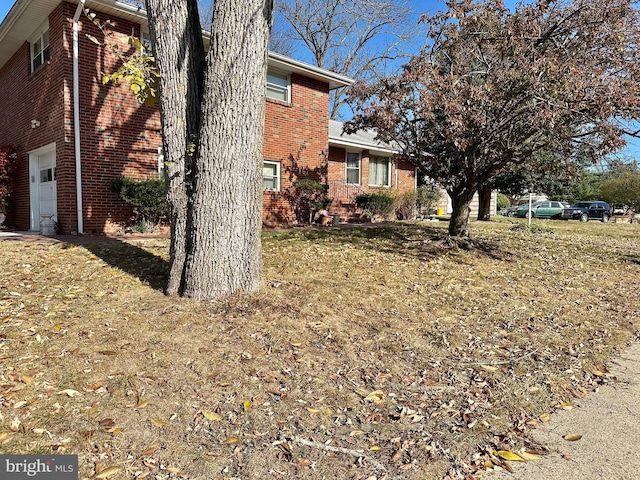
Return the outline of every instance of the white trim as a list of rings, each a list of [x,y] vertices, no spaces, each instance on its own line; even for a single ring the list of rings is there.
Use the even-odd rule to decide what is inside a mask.
[[[362,152],[351,152],[345,151],[345,185],[356,185],[360,186],[362,182]],[[358,183],[350,183],[348,180],[348,156],[351,154],[358,154]],[[355,170],[354,168],[350,170]]]
[[[399,153],[399,150],[377,146],[378,145],[361,142],[347,141],[341,138],[339,139],[329,136],[329,145],[342,148],[351,148],[366,149],[375,154],[379,154],[382,156],[387,156]]]
[[[157,150],[158,154],[157,160],[158,162],[158,174],[160,179],[164,179],[165,165],[164,154],[162,145],[160,145]]]
[[[74,119],[74,138],[75,160],[76,190],[76,205],[77,227],[77,234],[84,234],[83,215],[83,200],[82,179],[80,123],[79,76],[79,52],[78,25],[79,19],[86,0],[80,0],[73,19],[73,101],[74,109],[73,113]]]
[[[287,103],[292,103],[291,92],[291,76],[287,72],[281,71],[274,69],[269,68],[267,72],[267,77],[265,89],[265,94],[266,98]],[[268,91],[269,86],[276,91],[283,92],[286,98],[284,100],[276,97],[270,96]],[[269,82],[269,75],[286,81],[286,88],[276,83]]]
[[[50,58],[50,49],[49,28],[48,17],[37,29],[28,41],[29,45],[31,74],[48,62]],[[40,62],[38,66],[34,66],[36,54],[40,56]],[[38,41],[40,44],[40,50],[37,52],[34,51],[35,46]],[[46,48],[48,50],[48,58],[44,58]],[[46,47],[44,40],[46,34],[47,40]]]
[[[279,192],[281,188],[281,165],[279,161],[263,160],[263,190],[269,192]],[[275,175],[276,183],[276,188],[264,188],[264,165],[275,165],[276,169],[276,177]]]

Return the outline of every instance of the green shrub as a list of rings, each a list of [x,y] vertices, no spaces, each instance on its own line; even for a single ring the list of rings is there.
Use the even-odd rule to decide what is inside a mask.
[[[393,208],[393,198],[385,193],[368,193],[355,196],[355,202],[357,207],[362,209],[364,215],[371,216],[371,217],[378,216],[387,217],[391,212]]]
[[[511,202],[507,196],[501,193],[497,193],[497,206],[498,210],[507,208],[511,206]]]
[[[168,212],[169,208],[166,195],[166,186],[163,179],[157,179],[137,180],[125,177],[112,180],[111,185],[112,191],[118,194],[121,199],[127,203],[133,206],[134,217],[133,222],[136,227],[134,230],[138,230],[151,231],[162,219]]]
[[[424,216],[429,215],[437,206],[442,196],[441,190],[435,185],[423,185],[417,189],[417,196],[416,205],[419,215]]]

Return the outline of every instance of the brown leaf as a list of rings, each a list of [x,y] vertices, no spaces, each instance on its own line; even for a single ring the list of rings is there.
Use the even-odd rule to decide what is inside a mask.
[[[156,445],[152,445],[142,452],[142,456],[149,456],[156,452],[157,451],[159,447]]]
[[[239,443],[240,439],[237,437],[230,437],[221,442],[223,444],[229,445],[231,444],[235,444]]]
[[[121,467],[116,466],[112,466],[103,470],[97,474],[96,474],[94,478],[97,479],[104,479],[109,477],[117,473],[121,470]]]

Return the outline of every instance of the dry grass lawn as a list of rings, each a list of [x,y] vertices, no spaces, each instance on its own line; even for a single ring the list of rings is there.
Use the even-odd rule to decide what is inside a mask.
[[[536,234],[511,230],[511,221],[472,224],[472,242],[448,242],[445,223],[328,230],[269,231],[264,234],[264,287],[260,294],[204,303],[163,296],[168,241],[94,242],[81,245],[0,240],[0,453],[78,453],[81,478],[140,479],[408,479],[477,478],[485,468],[497,465],[510,468],[499,452],[544,453],[544,446],[531,443],[527,434],[554,409],[570,408],[572,400],[613,379],[606,368],[611,357],[637,336],[640,320],[640,225],[546,221]]]

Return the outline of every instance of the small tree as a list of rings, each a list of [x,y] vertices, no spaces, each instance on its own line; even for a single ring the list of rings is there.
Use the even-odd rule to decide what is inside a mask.
[[[0,146],[0,213],[6,213],[8,206],[9,198],[12,192],[13,180],[12,174],[15,168],[17,161],[17,154],[14,148],[8,145]]]
[[[498,193],[497,198],[497,206],[498,210],[507,208],[512,205],[509,199],[506,195],[502,193]]]
[[[621,207],[631,209],[635,212],[640,212],[640,170],[633,172],[628,172],[610,177],[603,182],[601,186],[601,194],[602,198],[613,206]]]
[[[416,203],[418,214],[423,216],[428,215],[431,211],[435,209],[442,196],[441,190],[437,186],[432,184],[433,185],[423,185],[417,189],[417,198]]]

